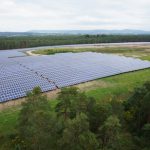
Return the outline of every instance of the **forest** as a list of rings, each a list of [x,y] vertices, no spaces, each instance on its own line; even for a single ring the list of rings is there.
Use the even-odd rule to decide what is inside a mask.
[[[7,37],[1,36],[0,39],[0,50],[10,49],[25,48],[43,46],[47,46],[60,45],[79,44],[85,44],[104,43],[111,43],[130,42],[150,42],[150,35],[90,35],[86,34],[88,35],[62,35],[36,36],[23,36]]]
[[[13,132],[7,137],[8,141],[3,145],[3,149],[28,150],[150,150],[150,102],[150,82],[148,81],[143,85],[135,89],[128,98],[127,100],[108,99],[97,101],[92,97],[88,97],[84,92],[81,92],[77,87],[64,88],[61,90],[56,101],[56,105],[49,105],[47,96],[41,93],[41,89],[37,86],[32,92],[28,92],[26,100],[22,105],[17,122],[16,128],[15,132]],[[1,139],[6,137],[1,137]]]

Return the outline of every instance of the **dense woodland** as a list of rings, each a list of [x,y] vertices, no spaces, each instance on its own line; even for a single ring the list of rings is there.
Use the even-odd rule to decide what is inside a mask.
[[[113,99],[96,101],[93,97],[87,97],[84,92],[80,92],[77,88],[73,87],[69,88],[63,88],[58,96],[57,103],[54,107],[49,105],[47,97],[41,94],[41,90],[38,87],[28,94],[26,101],[22,104],[22,108],[19,116],[18,123],[16,127],[16,132],[9,135],[9,142],[3,146],[4,149],[27,150],[149,150],[150,148],[150,82],[146,82],[143,86],[136,89],[127,100],[121,100]]]
[[[6,49],[25,48],[31,47],[46,46],[57,45],[76,44],[83,44],[102,43],[107,43],[126,42],[150,42],[150,35],[53,35],[51,36],[25,36],[7,37],[0,37],[0,50]]]

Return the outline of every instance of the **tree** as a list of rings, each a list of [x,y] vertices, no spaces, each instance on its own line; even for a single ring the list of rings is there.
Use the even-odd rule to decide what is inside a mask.
[[[78,94],[78,89],[74,87],[70,87],[72,88],[63,88],[59,94],[58,97],[58,103],[55,110],[56,110],[56,111],[59,116],[63,116],[65,120],[70,117],[71,113],[71,106],[72,100],[76,99],[76,97]]]
[[[117,139],[118,141],[119,133],[121,126],[120,122],[117,116],[109,116],[104,123],[99,129],[100,141],[101,141],[102,149],[108,148],[112,148],[114,143],[116,143]]]
[[[127,101],[124,105],[125,105],[125,114],[124,114],[127,125],[128,123],[128,128],[132,135],[134,135],[136,143],[140,148],[140,149],[144,149],[150,148],[149,144],[150,138],[148,135],[150,130],[149,126],[150,122],[150,82],[146,82],[142,87],[136,89],[135,91]]]
[[[145,124],[142,129],[142,135],[141,139],[142,147],[149,149],[148,148],[150,149],[150,142],[149,144],[150,140],[150,123],[146,124]]]
[[[88,108],[89,99],[88,98],[85,94],[86,93],[79,92],[76,97],[77,98],[73,100],[71,106],[73,113],[74,117],[75,116],[78,114],[83,113],[87,114]]]
[[[19,117],[19,122],[17,127],[18,131],[19,137],[24,144],[20,143],[19,144],[29,150],[33,150],[42,149],[46,150],[55,149],[57,144],[58,137],[57,133],[59,129],[56,116],[51,112],[47,99],[47,97],[42,95],[41,92],[40,88],[36,87],[33,91],[28,93],[27,95],[26,102],[25,101],[22,105],[22,108]]]
[[[136,89],[134,93],[132,95],[127,101],[125,104],[125,118],[128,124],[129,124],[129,129],[132,131],[130,132],[138,133],[136,134],[140,135],[142,130],[141,130],[145,124],[150,123],[150,82],[146,82],[142,87]]]
[[[106,101],[94,102],[94,101],[93,99],[90,103],[92,102],[93,107],[92,105],[89,112],[88,111],[88,116],[90,124],[90,130],[95,133],[97,133],[100,126],[103,125],[104,121],[112,114],[112,108],[110,102]],[[88,109],[89,111],[89,108]]]
[[[115,99],[112,99],[110,103],[111,105],[112,110],[112,114],[117,116],[121,122],[121,124],[124,120],[124,118],[122,117],[124,113],[124,111],[123,102],[119,100]]]
[[[61,140],[60,139],[60,144],[62,148],[60,149],[69,150],[96,150],[98,146],[98,143],[95,136],[92,132],[91,133],[89,129],[89,125],[86,114],[81,113],[77,115],[76,118],[72,119],[73,120],[69,119],[67,122],[65,128],[63,132],[63,136]]]
[[[55,110],[56,110],[56,111],[58,115],[58,116],[62,116],[66,119],[65,120],[69,118],[73,118],[76,117],[77,114],[84,113],[86,114],[87,113],[89,108],[90,108],[89,104],[90,102],[90,98],[88,98],[84,92],[79,92],[77,88],[76,87],[73,87],[69,88],[63,88],[59,94],[58,99],[58,103]]]

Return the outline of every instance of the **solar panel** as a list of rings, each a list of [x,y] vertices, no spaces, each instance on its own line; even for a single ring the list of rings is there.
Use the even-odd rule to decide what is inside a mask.
[[[16,57],[26,56],[26,54],[22,52],[20,52],[16,50],[1,50],[0,53],[0,58],[4,59],[2,58]],[[0,59],[0,61],[1,61],[1,60]]]
[[[146,68],[150,68],[150,61],[141,61],[143,60],[108,54],[103,54],[92,52],[85,52],[83,53],[70,53],[58,54],[47,56],[36,56],[20,57],[0,60],[0,102],[2,102],[26,96],[26,92],[32,90],[36,86],[40,86],[43,92],[53,90],[57,88],[60,88],[85,82],[100,78],[106,77],[118,74],[137,70]]]

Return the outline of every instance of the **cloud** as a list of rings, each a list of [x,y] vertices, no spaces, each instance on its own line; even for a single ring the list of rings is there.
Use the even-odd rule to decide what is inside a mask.
[[[106,0],[54,0],[56,1],[50,0],[27,0],[23,1],[19,0],[0,0],[0,31],[23,31],[35,29],[126,29],[124,28],[150,30],[150,1],[148,0]]]

